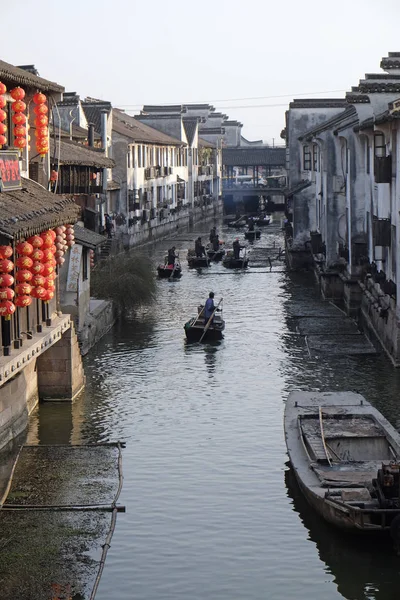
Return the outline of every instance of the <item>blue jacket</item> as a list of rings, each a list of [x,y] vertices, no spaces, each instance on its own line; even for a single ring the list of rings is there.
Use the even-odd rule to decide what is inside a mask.
[[[208,298],[205,304],[204,315],[206,320],[208,320],[211,316],[215,308],[214,301],[212,298]]]

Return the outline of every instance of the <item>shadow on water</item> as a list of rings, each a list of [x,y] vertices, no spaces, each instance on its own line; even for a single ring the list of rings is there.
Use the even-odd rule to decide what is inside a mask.
[[[316,544],[320,560],[326,564],[326,572],[332,574],[339,593],[348,600],[390,600],[398,597],[398,589],[400,581],[400,558],[394,554],[391,544],[390,539],[380,540],[347,534],[338,530],[324,521],[310,508],[299,487],[292,469],[287,462],[284,474],[288,497],[292,500],[292,508],[299,516],[308,534],[308,539]]]

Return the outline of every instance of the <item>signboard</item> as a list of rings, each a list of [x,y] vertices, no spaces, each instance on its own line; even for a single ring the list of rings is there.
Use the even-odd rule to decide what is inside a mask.
[[[6,150],[0,150],[0,191],[10,191],[22,188],[19,161],[19,155],[18,151]]]
[[[70,249],[69,263],[67,280],[66,291],[69,292],[78,292],[78,283],[81,266],[82,246],[78,244],[74,244]]]

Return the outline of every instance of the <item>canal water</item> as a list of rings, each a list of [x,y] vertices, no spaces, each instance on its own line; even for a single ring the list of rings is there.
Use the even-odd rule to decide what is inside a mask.
[[[385,356],[310,356],[304,339],[293,326],[290,309],[293,304],[308,306],[318,297],[311,275],[287,273],[281,261],[273,259],[272,268],[259,262],[245,272],[233,272],[215,264],[203,271],[187,270],[185,256],[198,234],[207,239],[210,227],[203,225],[147,249],[156,265],[173,242],[179,250],[184,270],[181,281],[158,281],[156,304],[140,313],[140,319],[129,319],[117,325],[86,358],[87,392],[72,406],[42,404],[31,419],[31,433],[40,443],[121,441],[127,442],[124,452],[124,487],[121,499],[128,512],[119,516],[97,600],[219,600],[310,599],[387,600],[398,597],[400,585],[400,558],[394,557],[391,548],[344,536],[321,521],[305,504],[288,466],[282,423],[285,399],[291,390],[358,390],[374,403],[395,426],[400,426],[400,373],[392,368]],[[224,300],[225,338],[220,343],[186,345],[183,326],[211,291]],[[269,253],[277,259],[282,242],[278,216],[254,247],[253,256],[262,256],[261,248],[270,248]],[[228,246],[236,233],[217,223]]]

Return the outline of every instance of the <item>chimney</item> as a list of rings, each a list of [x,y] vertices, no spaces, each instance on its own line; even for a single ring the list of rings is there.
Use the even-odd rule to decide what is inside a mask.
[[[90,147],[94,147],[94,125],[93,123],[89,123],[88,126],[88,146]]]
[[[101,113],[101,131],[102,147],[106,156],[108,156],[107,132],[107,118],[108,114],[106,110],[102,110]]]

